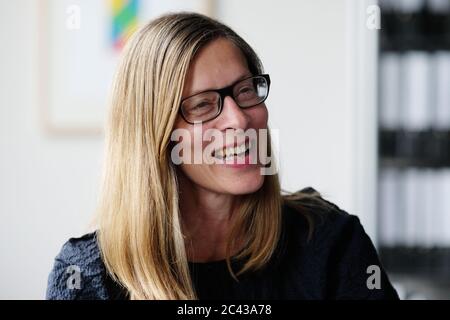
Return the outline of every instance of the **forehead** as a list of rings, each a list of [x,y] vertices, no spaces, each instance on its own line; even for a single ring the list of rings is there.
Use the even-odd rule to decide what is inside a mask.
[[[251,75],[244,55],[240,49],[230,40],[223,38],[219,38],[207,44],[198,51],[189,68],[187,75],[183,92],[184,97],[203,91],[211,89],[217,89],[232,84],[239,78],[246,75]]]

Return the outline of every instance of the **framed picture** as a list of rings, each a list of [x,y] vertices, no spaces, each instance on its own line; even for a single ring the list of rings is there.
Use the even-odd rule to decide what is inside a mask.
[[[126,40],[137,28],[155,17],[167,12],[186,10],[213,16],[213,0],[44,0],[39,2],[38,25],[39,42],[38,55],[39,62],[38,83],[40,118],[45,132],[53,134],[97,135],[103,132],[109,93],[118,58]]]

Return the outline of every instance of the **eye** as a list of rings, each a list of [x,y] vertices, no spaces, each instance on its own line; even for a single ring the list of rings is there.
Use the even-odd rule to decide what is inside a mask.
[[[247,85],[238,89],[237,98],[240,100],[245,100],[253,98],[256,96],[256,91],[254,86],[252,85]]]
[[[194,106],[193,107],[192,109],[201,109],[206,107],[210,107],[211,105],[211,103],[207,101],[202,101],[204,102],[201,102]]]
[[[252,86],[248,86],[244,87],[239,90],[239,94],[246,94],[255,92],[254,87]]]
[[[201,115],[206,114],[210,112],[214,112],[217,109],[218,101],[221,98],[214,92],[210,93],[203,93],[199,95],[192,97],[184,102],[183,107],[186,113],[193,115]]]

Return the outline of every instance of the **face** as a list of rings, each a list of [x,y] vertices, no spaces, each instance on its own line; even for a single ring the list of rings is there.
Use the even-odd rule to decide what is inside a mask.
[[[227,39],[219,38],[202,47],[197,53],[189,68],[182,95],[182,99],[204,91],[224,88],[241,79],[251,76],[246,60],[240,49]],[[180,177],[194,188],[200,188],[221,194],[240,195],[255,192],[261,187],[264,181],[264,176],[260,172],[261,165],[254,161],[247,162],[243,164],[235,157],[220,163],[204,163],[206,162],[188,164],[184,163],[177,167]],[[212,141],[202,141],[196,144],[196,150],[194,150],[194,126],[198,131],[200,126],[187,123],[179,114],[174,129],[184,129],[192,139],[185,140],[191,145],[184,145],[191,150],[192,155],[198,151],[199,143],[204,154],[211,154],[210,150],[223,150],[223,147],[232,145],[238,147],[245,141],[242,134],[235,134],[235,140],[229,140],[225,135],[240,129],[244,131],[251,129],[258,133],[260,129],[267,129],[268,112],[264,103],[244,109],[238,106],[232,97],[228,96],[224,98],[222,111],[219,116],[209,121],[203,122],[200,131],[204,133],[210,129],[222,135],[221,144],[219,148],[217,144],[213,147],[206,148]],[[238,149],[234,151],[238,153]]]

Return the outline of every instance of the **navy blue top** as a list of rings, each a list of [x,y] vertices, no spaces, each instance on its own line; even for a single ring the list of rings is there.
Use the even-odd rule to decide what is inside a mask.
[[[287,206],[283,207],[282,235],[274,255],[271,260],[263,269],[246,273],[239,277],[239,282],[235,281],[228,272],[225,260],[202,263],[189,263],[193,284],[200,299],[398,299],[398,295],[392,286],[380,262],[375,249],[357,217],[349,214],[327,201],[332,207],[328,209],[324,208],[319,210],[315,206],[313,215],[314,225],[312,237],[307,240],[308,226],[305,215]],[[101,258],[95,232],[76,238],[71,238],[64,245],[55,259],[54,265],[48,279],[46,299],[127,299],[127,292],[119,286],[108,276]],[[233,267],[239,267],[241,262],[233,261]],[[302,200],[306,207],[310,200]],[[315,190],[311,188],[304,188],[310,192]]]

